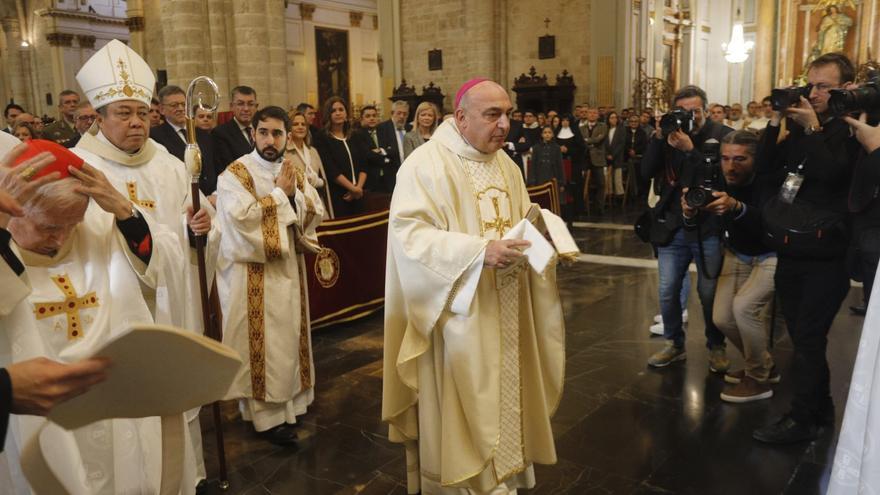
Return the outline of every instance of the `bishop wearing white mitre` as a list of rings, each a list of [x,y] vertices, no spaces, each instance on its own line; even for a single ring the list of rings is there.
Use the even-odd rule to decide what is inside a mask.
[[[90,130],[84,134],[73,151],[87,162],[104,173],[117,190],[157,221],[160,226],[176,234],[180,247],[189,260],[179,272],[165,274],[166,284],[153,290],[144,286],[144,291],[157,323],[174,325],[200,334],[204,332],[194,251],[190,247],[187,225],[197,234],[208,234],[207,251],[208,281],[213,279],[213,263],[219,238],[216,229],[211,229],[210,215],[214,213],[209,202],[201,196],[202,209],[193,219],[188,211],[191,207],[189,176],[183,163],[149,138],[149,110],[155,79],[152,70],[136,52],[117,40],[111,40],[83,65],[76,77],[85,94],[99,115]],[[198,413],[197,408],[186,414],[199,465],[199,479],[205,478]]]

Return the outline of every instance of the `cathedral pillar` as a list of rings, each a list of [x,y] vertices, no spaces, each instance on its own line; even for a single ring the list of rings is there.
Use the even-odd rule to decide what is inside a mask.
[[[142,0],[128,0],[126,14],[126,24],[130,33],[129,46],[146,59],[147,53],[145,42],[145,19]]]
[[[227,15],[228,0],[207,0],[208,11],[207,22],[208,35],[210,40],[208,49],[210,54],[211,64],[208,75],[214,79],[220,89],[223,101],[228,103],[229,93],[232,87],[231,80],[235,80],[235,74],[231,73],[234,62],[234,50],[230,49],[229,41],[235,38],[230,36],[232,21],[231,16]],[[220,109],[226,111],[225,105]]]
[[[390,117],[390,105],[387,100],[392,94],[397,82],[402,80],[402,68],[400,0],[377,0],[379,31],[379,57],[378,61],[381,81],[382,108],[386,117]]]
[[[168,82],[185,88],[193,78],[202,75],[209,75],[210,58],[206,49],[207,44],[208,18],[206,14],[207,1],[203,0],[176,0],[170,11],[163,8],[164,33],[163,37],[166,50],[166,61],[168,68]],[[169,55],[174,61],[169,63]]]
[[[285,66],[286,52],[284,33],[284,17],[283,2],[270,1],[232,0],[234,50],[237,76],[231,83],[237,85],[243,84],[253,87],[257,92],[257,98],[263,107],[272,104],[287,105],[286,87],[287,83],[287,71]]]
[[[754,65],[755,69],[754,75],[753,100],[759,100],[768,95],[774,86],[773,75],[773,57],[774,39],[776,35],[776,0],[757,0],[757,8],[756,23],[757,29],[754,57]]]
[[[48,43],[51,60],[52,84],[52,94],[55,98],[61,91],[70,87],[75,87],[72,81],[67,81],[63,60],[63,50],[68,47],[72,47],[73,34],[52,31],[46,34],[46,39]]]
[[[6,18],[2,20],[4,30],[6,37],[6,53],[3,55],[6,62],[5,72],[8,72],[9,89],[11,94],[11,98],[18,104],[25,107],[29,106],[27,75],[24,70],[21,42],[22,41],[19,21],[14,18]]]

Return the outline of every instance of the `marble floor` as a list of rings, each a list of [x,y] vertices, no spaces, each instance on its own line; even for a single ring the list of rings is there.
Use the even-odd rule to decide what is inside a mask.
[[[583,251],[604,262],[584,262],[559,270],[559,287],[567,323],[566,382],[562,402],[553,420],[559,460],[556,465],[536,467],[537,486],[527,494],[780,494],[805,495],[825,493],[863,319],[849,315],[848,306],[861,300],[861,288],[853,287],[830,332],[828,353],[837,418],[836,429],[826,431],[814,442],[785,447],[768,447],[752,440],[750,431],[787,411],[792,389],[787,378],[792,356],[790,340],[780,331],[773,351],[783,378],[771,400],[733,406],[719,400],[723,378],[708,371],[702,320],[694,282],[689,307],[688,360],[659,371],[644,365],[649,355],[663,345],[662,339],[649,335],[648,327],[657,309],[657,269],[650,266],[651,249],[637,240],[631,231],[597,223],[628,224],[633,220],[633,212],[612,214],[572,230]],[[313,338],[317,377],[316,400],[299,424],[297,448],[279,448],[259,439],[240,418],[234,402],[221,405],[231,486],[223,493],[212,484],[209,493],[327,495],[332,494],[405,495],[405,463],[402,447],[388,443],[386,429],[380,422],[382,339],[382,314],[375,314],[360,321],[316,331]],[[216,442],[209,408],[201,415],[209,477],[217,477]]]

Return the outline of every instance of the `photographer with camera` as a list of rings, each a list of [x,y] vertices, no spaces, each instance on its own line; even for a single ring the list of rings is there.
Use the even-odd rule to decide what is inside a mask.
[[[849,289],[845,258],[849,242],[847,222],[847,197],[853,168],[858,152],[858,143],[851,136],[849,124],[829,110],[829,98],[831,89],[843,87],[855,79],[855,69],[847,57],[838,53],[828,53],[810,62],[807,74],[808,87],[804,89],[773,90],[773,115],[760,140],[757,164],[759,173],[785,172],[786,177],[778,195],[771,197],[763,207],[764,241],[778,253],[775,283],[788,331],[794,346],[794,356],[791,374],[794,385],[794,395],[789,412],[776,422],[753,432],[753,438],[766,443],[783,444],[815,439],[819,427],[834,425],[834,408],[829,389],[829,369],[826,359],[827,333]],[[789,136],[777,144],[783,114],[787,117]]]
[[[743,403],[772,397],[771,383],[778,383],[780,376],[775,370],[772,357],[769,352],[769,338],[765,315],[774,295],[774,275],[776,268],[776,254],[763,244],[761,207],[777,190],[782,181],[781,174],[756,175],[754,165],[758,135],[745,129],[725,135],[721,145],[721,169],[724,180],[724,190],[711,192],[711,202],[700,208],[693,208],[685,198],[689,196],[687,188],[681,202],[685,225],[696,225],[699,216],[718,216],[722,225],[722,239],[726,249],[722,269],[718,278],[713,310],[714,323],[744,357],[745,369],[726,373],[725,382],[735,385],[721,392],[721,399],[728,402]]]
[[[849,116],[843,117],[850,125],[855,136],[864,148],[854,168],[849,197],[848,205],[852,218],[851,268],[855,278],[863,283],[864,306],[850,308],[854,314],[865,315],[871,294],[880,256],[880,184],[880,134],[880,126],[876,126],[880,109],[880,73],[871,72],[866,83],[854,89],[833,92],[829,100],[829,106],[840,113],[860,112],[859,120]],[[873,126],[867,123],[871,119]]]
[[[679,296],[683,277],[687,274],[690,262],[696,258],[698,273],[698,292],[704,316],[710,371],[724,373],[730,365],[725,353],[724,336],[713,323],[712,310],[716,287],[716,277],[719,271],[722,257],[719,236],[719,223],[716,216],[701,218],[699,227],[690,232],[683,229],[681,200],[683,187],[693,187],[704,183],[707,178],[707,158],[710,164],[717,158],[717,147],[721,140],[732,129],[706,119],[707,96],[698,86],[685,86],[673,96],[673,110],[660,119],[659,127],[649,142],[641,167],[642,178],[647,181],[653,178],[659,187],[660,199],[647,214],[650,234],[643,237],[656,247],[659,272],[659,296],[666,346],[648,359],[648,366],[659,368],[686,359],[684,331],[682,325],[682,309]]]

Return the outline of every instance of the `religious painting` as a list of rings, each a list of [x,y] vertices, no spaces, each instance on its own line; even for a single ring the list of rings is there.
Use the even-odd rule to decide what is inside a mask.
[[[805,2],[801,4],[798,13],[796,44],[792,78],[796,78],[805,74],[807,66],[823,53],[842,52],[854,61],[858,61],[859,33],[856,23],[862,13],[863,4],[854,0],[820,0],[816,2]]]
[[[347,31],[335,30],[315,27],[316,53],[316,62],[318,81],[318,98],[321,105],[332,96],[338,96],[344,99],[347,103],[351,103],[349,83],[349,56],[348,35]]]
[[[547,35],[539,37],[539,59],[550,59],[555,58],[555,36],[551,35]]]
[[[442,70],[443,66],[442,55],[442,50],[438,49],[428,51],[428,67],[429,71]]]
[[[662,69],[660,77],[669,82],[675,87],[674,68],[674,48],[673,41],[669,40],[664,40],[662,46],[661,44],[662,55],[661,59]]]

